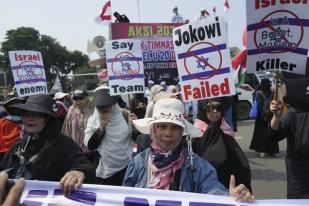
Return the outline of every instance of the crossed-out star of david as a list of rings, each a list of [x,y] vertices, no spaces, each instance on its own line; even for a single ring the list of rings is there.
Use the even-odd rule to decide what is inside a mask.
[[[207,65],[206,66],[206,61],[207,63],[209,58],[205,58],[202,56],[201,55],[200,59],[197,60],[197,65],[198,63],[197,68],[203,68],[201,69],[205,70]]]

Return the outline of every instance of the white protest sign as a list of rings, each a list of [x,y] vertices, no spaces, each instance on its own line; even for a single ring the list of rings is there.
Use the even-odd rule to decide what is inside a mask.
[[[305,74],[306,63],[309,44],[309,0],[256,0],[254,1],[246,1],[247,5],[247,29],[248,33],[247,58],[248,72],[253,73],[257,72],[274,71],[280,70],[292,73]]]
[[[52,182],[33,180],[27,180],[26,183],[25,189],[22,195],[21,202],[28,206],[43,205],[61,205],[80,206],[84,205],[105,206],[137,206],[135,205],[144,206],[242,206],[279,206],[303,206],[308,205],[308,199],[296,200],[288,200],[284,199],[272,200],[257,200],[252,203],[236,202],[232,197],[201,194],[185,192],[181,192],[162,190],[114,186],[87,184],[83,184],[81,188],[72,192],[72,193],[69,197],[65,197],[62,191],[59,187],[59,182]]]
[[[117,95],[133,93],[144,93],[144,71],[140,40],[126,39],[120,39],[118,40],[107,41],[106,44],[107,68],[109,80],[110,92],[111,95]]]
[[[227,43],[225,24],[223,16],[202,20],[178,27],[173,30],[173,40],[176,56],[178,70],[182,92],[183,100],[187,101],[211,98],[231,95],[235,94],[235,89],[231,67],[231,60]]]
[[[37,51],[9,51],[9,55],[11,66],[12,71],[18,96],[22,97],[27,96],[44,93],[48,93],[45,73],[43,61],[41,53]]]

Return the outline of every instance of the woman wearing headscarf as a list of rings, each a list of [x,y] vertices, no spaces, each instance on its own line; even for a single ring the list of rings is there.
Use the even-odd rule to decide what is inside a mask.
[[[283,96],[283,99],[278,98],[271,101],[270,109],[273,114],[268,132],[268,138],[269,138],[275,141],[279,141],[286,139],[287,144],[285,161],[287,178],[287,199],[309,199],[309,124],[309,78],[300,78],[287,80],[280,88],[278,96]],[[289,111],[283,114],[284,107],[284,103],[289,104]]]
[[[194,122],[194,125],[198,128],[199,128],[202,133],[203,134],[206,130],[208,126],[208,124],[212,122],[213,120],[214,119],[218,119],[216,118],[220,117],[220,127],[223,131],[225,133],[230,136],[234,137],[235,133],[234,131],[227,122],[223,116],[224,112],[224,106],[220,98],[218,98],[209,100],[203,102],[203,104],[199,104],[200,109],[199,114],[200,119],[196,119]],[[212,105],[214,109],[215,107],[218,114],[219,115],[212,116],[210,117],[209,114],[209,110],[211,107]],[[212,120],[209,119],[209,117],[212,118],[213,118]],[[201,106],[204,105],[203,107]],[[210,104],[211,102],[211,106]]]
[[[96,171],[96,183],[106,185],[121,185],[127,166],[132,156],[132,150],[131,127],[127,122],[124,117],[122,110],[118,105],[116,96],[110,96],[109,90],[109,86],[102,86],[95,89],[94,98],[92,104],[95,108],[93,113],[89,118],[85,132],[84,144],[91,150],[97,150],[100,155],[100,159]],[[129,122],[131,117],[129,116]]]
[[[250,145],[250,149],[260,153],[260,157],[265,157],[265,154],[272,156],[279,152],[279,146],[278,142],[268,138],[267,137],[268,124],[272,117],[272,114],[269,109],[270,102],[272,98],[273,95],[271,89],[271,81],[268,79],[262,79],[261,82],[259,90],[256,92],[255,97],[258,104],[258,113],[257,117],[255,121],[253,134],[252,139]]]
[[[123,186],[181,191],[220,195],[230,195],[241,201],[252,201],[253,197],[248,189],[243,185],[235,186],[235,177],[231,176],[229,192],[218,180],[215,169],[205,160],[192,153],[192,149],[190,145],[186,146],[182,140],[183,135],[196,136],[200,135],[200,131],[196,128],[184,118],[184,107],[182,101],[172,98],[166,98],[156,102],[153,109],[153,116],[150,118],[139,119],[133,121],[134,125],[140,132],[150,134],[152,140],[151,147],[136,156],[129,165],[123,182]]]
[[[69,107],[68,112],[65,118],[62,129],[63,134],[73,138],[73,139],[79,146],[83,152],[88,152],[87,148],[84,144],[84,136],[85,136],[84,132],[86,128],[87,122],[92,112],[92,110],[89,104],[88,95],[88,93],[84,90],[77,89],[72,93],[73,104]]]
[[[73,189],[79,188],[84,181],[90,182],[94,175],[93,166],[81,152],[79,147],[71,138],[61,134],[61,130],[56,115],[57,105],[50,95],[43,94],[30,96],[25,104],[14,105],[8,108],[9,112],[14,115],[19,115],[22,117],[23,131],[21,138],[4,157],[2,163],[2,169],[10,169],[9,174],[9,178],[16,178],[24,177],[25,179],[51,181],[60,181],[60,185],[63,190],[65,195],[69,195]]]
[[[232,129],[225,122],[226,126],[222,126],[225,121],[222,114],[223,112],[223,108],[220,102],[216,100],[211,99],[207,104],[204,109],[206,113],[205,122],[197,119],[195,124],[204,134],[200,137],[193,139],[193,151],[201,157],[205,159],[213,165],[217,172],[219,181],[226,187],[229,187],[230,176],[233,175],[236,177],[236,184],[244,184],[251,192],[251,173],[249,164],[247,159],[245,155],[240,147],[232,135],[234,134]]]

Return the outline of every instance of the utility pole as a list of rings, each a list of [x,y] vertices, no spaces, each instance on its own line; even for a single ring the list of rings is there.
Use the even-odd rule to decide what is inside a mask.
[[[137,4],[138,12],[138,18],[140,24],[140,7],[139,0],[137,0]]]

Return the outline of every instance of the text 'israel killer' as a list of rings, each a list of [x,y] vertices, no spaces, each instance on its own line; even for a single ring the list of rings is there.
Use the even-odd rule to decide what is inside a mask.
[[[192,25],[189,25],[189,31],[182,31],[180,27],[180,29],[176,29],[174,30],[174,34],[177,35],[177,39],[174,41],[176,46],[181,46],[182,44],[186,44],[193,43],[205,40],[205,39],[209,39],[214,38],[218,36],[221,36],[221,32],[219,19],[217,16],[214,23],[208,25],[202,26],[195,28],[194,29]]]

